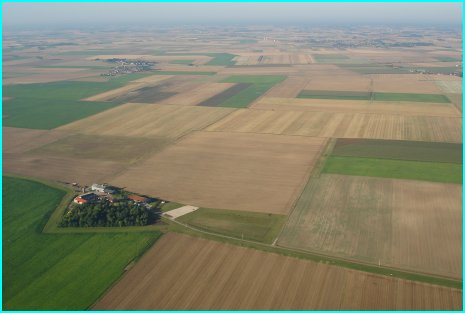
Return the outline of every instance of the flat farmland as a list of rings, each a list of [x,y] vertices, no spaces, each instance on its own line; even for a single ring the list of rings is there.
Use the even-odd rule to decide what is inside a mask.
[[[150,158],[132,167],[109,182],[144,194],[148,194],[172,201],[201,207],[282,214],[287,213],[294,200],[298,197],[311,169],[326,141],[325,139],[296,136],[279,136],[263,134],[251,134],[212,132],[195,132]]]
[[[165,147],[170,144],[169,140],[162,138],[131,138],[119,136],[110,136],[88,135],[77,134],[43,145],[31,151],[29,153],[38,156],[58,157],[80,159],[106,160],[111,161],[117,161],[125,163],[133,163],[147,155],[161,150]]]
[[[355,310],[460,310],[462,306],[462,291],[460,290],[376,275],[278,255],[226,244],[170,233],[162,237],[120,281],[109,290],[91,309],[96,310]]]
[[[58,140],[65,137],[69,135],[69,134],[65,132],[61,132],[53,130],[38,130],[20,128],[2,127],[3,146],[2,153],[22,153],[27,151]]]
[[[310,78],[298,76],[291,76],[282,82],[276,85],[265,94],[270,97],[294,98],[298,95],[300,91],[306,87]]]
[[[77,182],[88,185],[96,182],[103,181],[108,177],[120,172],[127,164],[119,162],[106,160],[84,159],[80,159],[73,157],[61,157],[34,155],[28,154],[23,155],[21,154],[3,153],[3,169],[4,173],[18,175],[28,177],[32,177],[54,181]]]
[[[370,114],[374,113],[395,114],[409,115],[430,116],[442,116],[457,117],[461,116],[460,112],[456,110],[455,106],[449,103],[407,102],[409,101],[372,101],[368,93],[352,92],[348,94],[344,92],[342,95],[333,94],[329,96],[331,99],[325,98],[325,95],[321,93],[310,97],[317,97],[316,99],[296,98],[284,98],[264,97],[253,104],[252,108],[261,109],[270,109],[274,110],[280,107],[284,110],[301,110],[321,112],[348,113],[365,113]],[[352,100],[355,98],[359,98],[359,100]],[[308,91],[302,91],[303,94]]]
[[[415,181],[324,174],[310,180],[297,203],[278,241],[278,245],[318,252],[364,262],[462,279],[462,189],[461,185]]]
[[[348,91],[354,91],[369,92],[371,87],[372,82],[370,78],[365,76],[355,74],[348,72],[346,73],[339,71],[331,69],[326,70],[316,74],[318,76],[309,75],[311,79],[303,89],[316,90],[325,90]],[[329,71],[337,73],[339,75],[329,75],[327,74]]]
[[[160,105],[132,104],[125,104],[116,108],[70,124],[60,127],[60,129],[89,135],[102,135],[132,137],[142,137],[151,138],[158,137],[177,138],[190,132],[190,131],[202,129],[225,116],[233,111],[233,109],[190,106]]]
[[[336,113],[330,112],[291,111],[280,109],[281,105],[272,106],[266,105],[267,110],[238,110],[207,128],[208,131],[219,131],[253,133],[263,133],[323,137],[354,138],[405,140],[426,141],[462,143],[462,117],[430,116],[415,116],[391,114]],[[254,104],[254,108],[260,107]]]
[[[205,83],[198,87],[193,89],[186,90],[175,95],[165,100],[160,101],[157,103],[162,104],[188,105],[196,105],[216,95],[221,93],[235,85],[232,83]]]
[[[331,156],[356,157],[379,158],[385,159],[406,160],[432,162],[455,163],[462,164],[462,144],[412,141],[384,140],[354,139],[337,139],[336,143],[332,151]]]
[[[371,75],[373,83],[373,92],[392,93],[406,93],[429,94],[440,94],[441,90],[436,84],[425,75],[415,74],[380,74],[376,75]]]

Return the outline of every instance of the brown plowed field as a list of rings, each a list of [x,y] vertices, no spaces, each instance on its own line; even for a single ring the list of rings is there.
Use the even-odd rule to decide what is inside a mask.
[[[212,132],[197,132],[185,137],[166,149],[131,168],[109,182],[119,186],[124,186],[133,191],[160,197],[169,200],[202,207],[273,213],[287,213],[292,203],[299,195],[306,181],[307,176],[326,141],[326,139],[297,136],[281,136],[262,134],[251,134]]]
[[[331,255],[399,268],[447,276],[462,279],[462,185],[402,180],[325,174],[310,180],[295,207],[278,241],[279,245],[319,252]]]
[[[462,117],[454,117],[416,116],[386,114],[341,113],[325,112],[291,111],[280,109],[278,105],[276,110],[250,110],[240,109],[207,128],[208,131],[242,132],[308,136],[323,137],[354,138],[412,140],[462,143]]]
[[[235,110],[227,108],[217,108],[190,106],[160,105],[140,104],[126,104],[115,108],[63,126],[59,129],[80,133],[92,135],[104,135],[134,137],[160,137],[177,138],[188,133],[193,130],[200,130],[225,116]]]
[[[211,241],[170,233],[162,237],[127,274],[93,306],[93,310],[462,310],[462,291],[454,289],[371,274],[323,264]]]

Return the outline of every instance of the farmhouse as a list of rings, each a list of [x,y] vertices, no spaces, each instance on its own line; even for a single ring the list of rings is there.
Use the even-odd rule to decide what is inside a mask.
[[[144,197],[133,194],[127,197],[128,199],[133,201],[137,203],[147,203],[151,202],[151,199],[149,198]]]
[[[75,203],[80,204],[91,203],[95,202],[98,198],[98,197],[96,194],[92,193],[86,193],[88,194],[83,194],[79,196],[78,196],[72,201]]]

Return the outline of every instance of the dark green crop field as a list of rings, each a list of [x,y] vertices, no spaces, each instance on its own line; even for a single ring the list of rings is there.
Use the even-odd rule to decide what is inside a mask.
[[[363,100],[386,101],[394,101],[417,102],[442,103],[450,103],[449,98],[441,94],[427,94],[405,93],[389,93],[373,92],[343,91],[321,90],[304,90],[299,93],[298,98],[321,99],[348,100]]]
[[[368,92],[346,91],[341,91],[319,90],[304,90],[299,93],[298,98],[319,99],[324,99],[347,100],[371,100],[372,94]]]
[[[282,215],[248,212],[201,208],[196,211],[180,217],[177,220],[202,230],[213,232],[228,236],[267,243],[271,243],[275,240],[284,224],[286,217]]]
[[[209,61],[206,65],[216,65],[223,66],[234,65],[235,63],[235,61],[233,61],[233,58],[237,56],[236,55],[227,53],[218,53],[216,54],[210,54],[210,56],[213,56],[213,59]]]
[[[43,234],[42,229],[51,213],[58,205],[66,193],[62,190],[54,188],[38,182],[23,179],[3,176],[3,183],[3,306],[3,310],[85,310],[115,281],[122,275],[126,266],[144,252],[160,236],[159,232],[96,234]]]
[[[390,159],[416,161],[437,162],[462,164],[462,144],[451,143],[433,142],[410,141],[394,140],[360,139],[356,139],[338,138],[332,153],[333,156],[363,157],[371,158]]]
[[[455,183],[462,184],[462,164],[417,161],[395,160],[369,158],[330,156],[326,161],[323,171],[325,173],[359,176],[367,176],[406,179],[431,181],[436,182]]]

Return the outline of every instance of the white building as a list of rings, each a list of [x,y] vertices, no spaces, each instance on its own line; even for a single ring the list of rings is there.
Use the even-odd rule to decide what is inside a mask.
[[[95,191],[99,192],[104,193],[107,187],[106,185],[102,184],[98,184],[94,183],[91,187],[92,192],[93,191]]]

